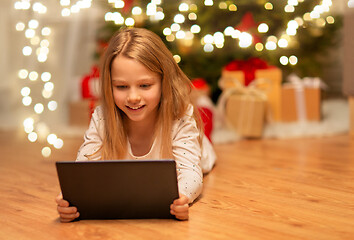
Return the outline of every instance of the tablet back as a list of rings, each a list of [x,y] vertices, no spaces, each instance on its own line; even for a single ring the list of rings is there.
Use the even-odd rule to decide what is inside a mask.
[[[77,207],[80,214],[80,219],[111,219],[120,218],[124,219],[131,218],[175,218],[170,213],[170,204],[172,204],[173,200],[178,198],[178,191],[175,160],[153,160],[149,161],[129,160],[120,160],[118,161],[100,161],[78,162],[56,162],[56,166],[61,189],[64,199],[69,201],[70,205]]]

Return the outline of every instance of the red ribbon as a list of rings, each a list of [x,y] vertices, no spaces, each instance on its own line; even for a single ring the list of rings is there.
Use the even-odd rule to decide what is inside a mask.
[[[261,59],[257,58],[251,58],[247,60],[234,60],[228,64],[224,67],[224,70],[229,71],[243,71],[245,78],[245,87],[255,79],[255,73],[257,69],[268,69],[274,67],[272,66],[268,66],[267,62]]]

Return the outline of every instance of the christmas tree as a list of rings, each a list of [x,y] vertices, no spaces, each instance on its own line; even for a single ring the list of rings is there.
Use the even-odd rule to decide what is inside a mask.
[[[232,60],[245,60],[251,57],[257,57],[281,68],[285,77],[290,73],[295,73],[302,77],[308,76],[321,77],[323,67],[327,64],[325,56],[330,49],[337,45],[340,39],[337,33],[341,26],[341,16],[330,16],[331,0],[290,0],[286,1],[272,0],[240,0],[236,1],[228,0],[207,0],[203,1],[185,0],[180,1],[166,0],[154,0],[150,1],[138,0],[109,0],[103,4],[107,12],[105,16],[105,23],[98,33],[98,42],[103,43],[107,42],[114,32],[122,27],[143,27],[151,30],[157,34],[163,39],[184,72],[191,78],[201,77],[206,79],[214,91],[217,89],[217,83],[223,67]]]

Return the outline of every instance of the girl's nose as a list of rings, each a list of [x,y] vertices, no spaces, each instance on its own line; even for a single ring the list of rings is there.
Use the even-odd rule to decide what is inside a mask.
[[[141,99],[140,95],[137,90],[132,89],[129,93],[128,98],[127,100],[132,103],[139,102]]]

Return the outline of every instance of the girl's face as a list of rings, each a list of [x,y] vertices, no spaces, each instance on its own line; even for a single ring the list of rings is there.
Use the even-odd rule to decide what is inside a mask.
[[[156,118],[161,97],[161,77],[156,73],[152,72],[142,64],[135,60],[119,55],[113,60],[111,68],[111,75],[114,101],[117,107],[124,112],[130,121],[137,122],[149,120]]]

